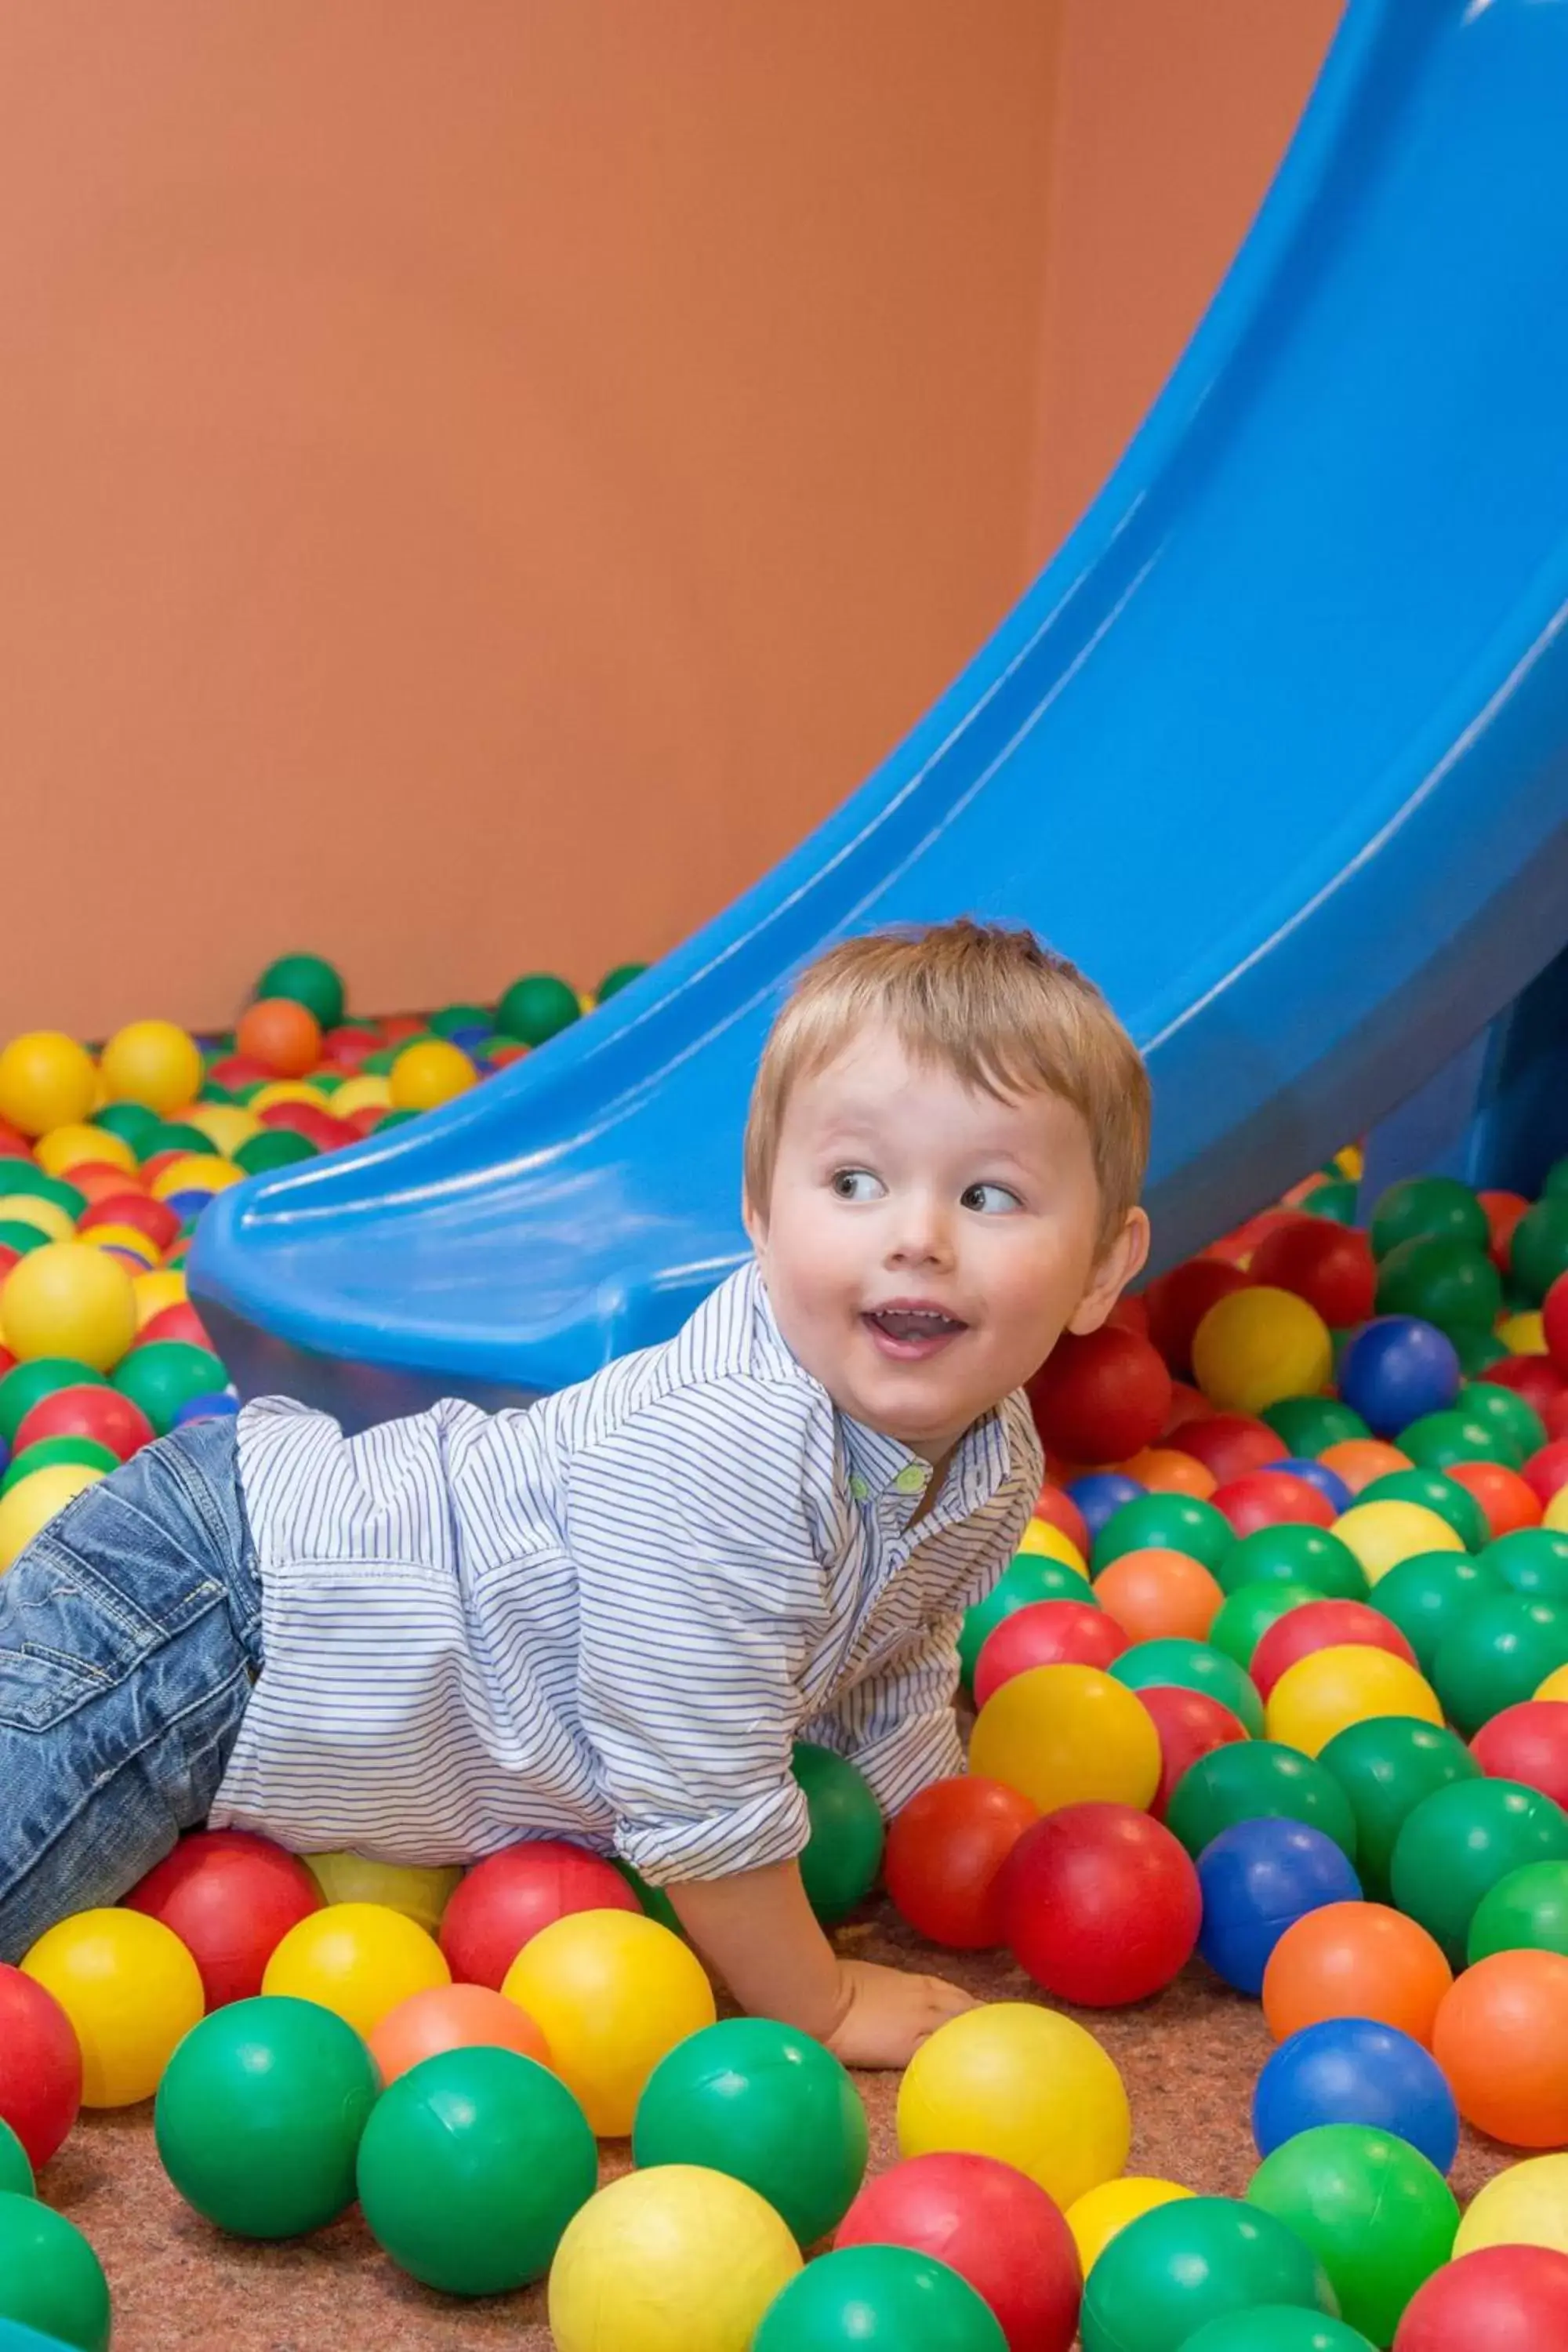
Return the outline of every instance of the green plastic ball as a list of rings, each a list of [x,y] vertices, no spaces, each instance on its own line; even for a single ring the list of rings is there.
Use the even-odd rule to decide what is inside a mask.
[[[418,2063],[387,2086],[371,2114],[359,2147],[356,2181],[366,2226],[395,2263],[420,2282],[446,2293],[471,2296],[510,2292],[545,2275],[563,2231],[597,2186],[597,2149],[584,2110],[563,2081],[549,2069],[510,2050],[476,2045],[451,2050]]]
[[[54,1465],[85,1466],[109,1473],[120,1467],[120,1457],[109,1447],[97,1441],[85,1437],[66,1435],[37,1440],[16,1454],[0,1479],[0,1498],[37,1470]]]
[[[1271,1625],[1298,1607],[1328,1597],[1308,1585],[1280,1580],[1261,1580],[1243,1585],[1229,1593],[1209,1627],[1208,1640],[1211,1645],[1234,1660],[1243,1670],[1249,1670],[1258,1643]]]
[[[1368,1483],[1356,1496],[1357,1504],[1386,1500],[1415,1503],[1434,1512],[1456,1531],[1468,1551],[1478,1551],[1489,1538],[1489,1524],[1478,1500],[1463,1486],[1438,1468],[1414,1467],[1389,1472]]]
[[[1501,1276],[1483,1249],[1457,1239],[1435,1237],[1404,1241],[1379,1265],[1375,1303],[1378,1315],[1410,1315],[1431,1322],[1447,1332],[1465,1327],[1492,1328],[1502,1307]]]
[[[287,999],[307,1007],[324,1032],[342,1024],[345,1008],[345,988],[341,975],[330,962],[317,955],[300,952],[284,955],[269,964],[256,982],[252,1000]]]
[[[227,1384],[227,1371],[220,1359],[210,1350],[182,1340],[146,1341],[122,1359],[112,1375],[112,1386],[141,1408],[157,1434],[165,1434],[174,1425],[180,1408],[194,1398],[221,1391]]]
[[[1337,2316],[1334,2291],[1318,2257],[1299,2234],[1257,2206],[1221,2197],[1176,2200],[1142,2215],[1114,2235],[1094,2263],[1087,2283],[1081,2321],[1082,2352],[1179,2352],[1199,2328],[1219,2317],[1258,2305],[1280,2305]]]
[[[10,1445],[22,1422],[37,1402],[58,1391],[80,1386],[109,1387],[107,1376],[78,1360],[61,1357],[37,1358],[16,1365],[0,1379],[0,1436]]]
[[[1373,2352],[1368,2338],[1341,2320],[1297,2308],[1266,2305],[1230,2314],[1205,2326],[1181,2347],[1181,2352]]]
[[[1332,1444],[1370,1436],[1371,1432],[1363,1418],[1341,1401],[1314,1395],[1286,1398],[1264,1409],[1261,1417],[1287,1446],[1292,1459],[1314,1459]]]
[[[1176,1493],[1151,1491],[1122,1505],[1107,1522],[1093,1545],[1092,1568],[1096,1575],[1110,1562],[1132,1551],[1152,1548],[1173,1549],[1192,1557],[1214,1573],[1237,1541],[1228,1519],[1208,1501]]]
[[[1469,1607],[1481,1597],[1502,1589],[1481,1558],[1449,1551],[1415,1554],[1398,1564],[1378,1580],[1373,1606],[1410,1641],[1422,1674],[1430,1681],[1438,1648]]]
[[[428,1026],[434,1036],[449,1039],[461,1032],[481,1029],[488,1034],[493,1024],[493,1007],[458,1003],[448,1005],[431,1014]]]
[[[170,1152],[210,1156],[213,1152],[212,1141],[202,1130],[182,1122],[161,1122],[146,1141],[142,1155],[144,1160]]]
[[[1378,1717],[1348,1727],[1325,1744],[1318,1760],[1343,1793],[1356,1824],[1356,1864],[1366,1899],[1386,1902],[1390,1899],[1392,1856],[1400,1831],[1415,1809],[1437,1790],[1480,1779],[1480,1768],[1463,1742],[1450,1729],[1411,1717]]]
[[[1470,1380],[1481,1378],[1495,1365],[1507,1360],[1510,1351],[1493,1333],[1474,1326],[1462,1326],[1448,1335],[1455,1349],[1463,1374]]]
[[[1358,2124],[1334,2124],[1308,2129],[1287,2140],[1261,2163],[1247,2188],[1247,2200],[1294,2231],[1320,2259],[1334,2290],[1343,2319],[1381,2345],[1391,2344],[1405,2307],[1427,2277],[1450,2259],[1459,2221],[1459,2207],[1441,2174],[1417,2148],[1394,2133]]]
[[[646,963],[631,961],[618,965],[607,972],[601,981],[595,992],[595,1002],[602,1003],[617,994],[649,968]]]
[[[837,2228],[862,2184],[868,2157],[868,2128],[865,2107],[846,2069],[822,2043],[789,2027],[761,2018],[735,2017],[700,2030],[667,2053],[651,2074],[637,2106],[631,2146],[638,2168],[671,2163],[701,2166],[743,2181],[777,2210],[804,2249]]]
[[[1540,1599],[1507,1589],[1485,1594],[1474,1601],[1439,1644],[1432,1673],[1432,1684],[1449,1720],[1468,1738],[1505,1708],[1531,1698],[1546,1676],[1568,1663],[1568,1604]]]
[[[1006,2339],[994,2313],[973,2288],[949,2265],[925,2253],[902,2246],[858,2245],[836,2250],[808,2263],[773,2300],[751,2340],[752,2352],[836,2352],[836,2347],[869,2347],[869,2352],[1007,2352]]]
[[[974,1667],[984,1641],[998,1623],[1022,1608],[1044,1600],[1072,1599],[1098,1605],[1087,1579],[1062,1561],[1034,1554],[1017,1553],[986,1597],[971,1607],[963,1615],[958,1647],[961,1670],[965,1687],[972,1685]]]
[[[1488,1544],[1479,1556],[1479,1562],[1491,1576],[1515,1591],[1554,1601],[1568,1601],[1568,1531],[1537,1527],[1513,1530]]]
[[[1510,1436],[1461,1406],[1426,1414],[1400,1432],[1397,1442],[1418,1468],[1441,1472],[1458,1463],[1502,1462],[1516,1469],[1523,1458]]]
[[[1317,1187],[1299,1203],[1305,1213],[1349,1227],[1356,1223],[1359,1203],[1359,1186],[1352,1180],[1335,1178]]]
[[[1548,1442],[1547,1429],[1541,1415],[1521,1394],[1502,1384],[1480,1379],[1470,1379],[1463,1386],[1458,1404],[1467,1417],[1495,1430],[1508,1441],[1510,1451],[1496,1458],[1521,1465]]]
[[[116,1135],[128,1144],[139,1161],[148,1157],[148,1142],[162,1124],[160,1114],[148,1106],[132,1101],[110,1103],[93,1113],[90,1123]]]
[[[0,2193],[26,2197],[35,2195],[35,2182],[31,2163],[18,2137],[8,2124],[0,2119]]]
[[[1218,1748],[1199,1758],[1180,1779],[1166,1808],[1166,1824],[1194,1859],[1224,1831],[1241,1822],[1258,1819],[1286,1819],[1304,1822],[1331,1838],[1352,1863],[1357,1862],[1357,1829],[1351,1805],[1337,1780],[1317,1761],[1281,1743],[1254,1739]]]
[[[1309,1586],[1324,1597],[1365,1601],[1370,1587],[1363,1566],[1344,1540],[1330,1530],[1305,1524],[1283,1524],[1262,1528],[1238,1539],[1224,1556],[1214,1573],[1226,1593],[1260,1581],[1291,1582]]]
[[[344,2021],[313,2002],[283,1996],[260,1996],[223,2006],[202,2020],[177,2046],[159,2084],[154,2110],[155,2141],[166,2172],[182,2197],[205,2218],[233,2235],[258,2240],[285,2239],[323,2228],[353,2203],[358,2142],[380,2089],[378,2073],[362,2039]]]
[[[1108,1670],[1112,1677],[1134,1691],[1163,1686],[1182,1688],[1211,1696],[1227,1708],[1254,1738],[1260,1737],[1265,1725],[1262,1697],[1245,1669],[1209,1643],[1187,1638],[1172,1636],[1134,1643],[1113,1661]]]
[[[1568,1197],[1553,1193],[1537,1202],[1521,1218],[1513,1232],[1510,1255],[1510,1280],[1531,1306],[1539,1305],[1553,1283],[1568,1267]]]
[[[86,1195],[65,1179],[53,1176],[35,1163],[15,1158],[0,1161],[0,1196],[26,1197],[50,1202],[74,1219],[79,1219],[88,1205]]]
[[[43,1246],[53,1237],[39,1227],[19,1220],[0,1219],[0,1246],[24,1256]]]
[[[824,1925],[835,1924],[848,1915],[870,1892],[880,1866],[885,1835],[884,1819],[868,1782],[852,1763],[826,1748],[798,1740],[793,1750],[793,1771],[806,1798],[810,1824],[810,1838],[799,1860],[802,1877],[811,1906]]]
[[[108,2352],[111,2330],[110,2298],[101,2265],[88,2241],[74,2225],[30,2194],[0,2193],[0,2318],[85,2352]]]
[[[238,1146],[233,1155],[235,1162],[247,1175],[257,1175],[319,1156],[319,1147],[307,1137],[288,1128],[265,1129]]]
[[[1439,1789],[1418,1803],[1405,1819],[1395,1840],[1389,1874],[1392,1902],[1429,1931],[1456,1969],[1465,1964],[1469,1927],[1478,1905],[1503,1878],[1530,1863],[1568,1861],[1568,1816],[1551,1800],[1520,1783],[1478,1776]]]
[[[1489,1245],[1490,1223],[1476,1192],[1458,1180],[1440,1175],[1401,1180],[1384,1192],[1374,1204],[1370,1232],[1373,1252],[1380,1261],[1404,1244],[1431,1238],[1453,1240],[1483,1251]]]
[[[576,992],[564,980],[553,975],[540,973],[524,976],[512,983],[503,994],[497,1009],[495,1026],[504,1034],[536,1048],[580,1019],[581,1009]]]
[[[1481,1900],[1471,1917],[1467,1941],[1467,1960],[1471,1964],[1504,1950],[1541,1949],[1568,1956],[1568,1863],[1553,1861],[1528,1864],[1505,1875]]]

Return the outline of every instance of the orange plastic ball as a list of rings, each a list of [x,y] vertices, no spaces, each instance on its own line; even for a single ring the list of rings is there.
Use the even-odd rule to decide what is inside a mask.
[[[320,1024],[307,1006],[288,998],[261,999],[247,1007],[236,1028],[237,1053],[283,1076],[299,1077],[316,1066],[321,1055],[321,1032]]]
[[[1104,1570],[1094,1587],[1094,1596],[1103,1612],[1136,1643],[1171,1636],[1204,1642],[1226,1596],[1211,1572],[1189,1556],[1171,1549],[1151,1548],[1124,1554]]]
[[[1439,2007],[1454,1984],[1453,1972],[1439,1946],[1424,1927],[1391,1907],[1371,1903],[1343,1901],[1304,1915],[1286,1930],[1268,1961],[1262,1987],[1263,2013],[1277,2042],[1310,2025],[1337,2018],[1367,2018],[1394,2027],[1430,2048]]]
[[[1218,1483],[1205,1463],[1173,1447],[1146,1447],[1120,1466],[1124,1474],[1134,1478],[1151,1491],[1184,1494],[1198,1499],[1208,1499]]]
[[[1520,1949],[1499,1952],[1467,1969],[1446,1997],[1436,2017],[1432,2053],[1450,2084],[1462,2116],[1480,2131],[1510,2146],[1535,2150],[1568,2147],[1568,1957],[1550,1950]]]
[[[1491,1538],[1541,1524],[1542,1506],[1540,1498],[1525,1478],[1507,1465],[1484,1462],[1461,1462],[1449,1465],[1446,1474],[1468,1492],[1479,1504],[1488,1522]]]
[[[543,2032],[518,2004],[488,1987],[468,1983],[433,1986],[412,1995],[389,2012],[370,2032],[367,2043],[386,2084],[427,2058],[458,2047],[486,2046],[510,2049],[548,2067],[552,2063]]]
[[[1344,1440],[1323,1450],[1318,1458],[1323,1466],[1334,1472],[1356,1495],[1375,1479],[1399,1470],[1414,1467],[1411,1458],[1394,1445],[1371,1438]]]

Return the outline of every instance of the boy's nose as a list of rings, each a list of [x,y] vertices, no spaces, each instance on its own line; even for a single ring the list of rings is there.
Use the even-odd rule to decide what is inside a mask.
[[[942,1204],[931,1200],[911,1197],[900,1202],[889,1234],[889,1258],[895,1263],[944,1263],[952,1257],[951,1218]]]

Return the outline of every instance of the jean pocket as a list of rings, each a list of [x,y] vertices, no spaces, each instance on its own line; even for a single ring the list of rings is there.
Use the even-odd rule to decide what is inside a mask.
[[[113,1678],[82,1660],[30,1642],[16,1648],[0,1648],[0,1727],[37,1733],[47,1731],[95,1698],[102,1696],[114,1686]]]

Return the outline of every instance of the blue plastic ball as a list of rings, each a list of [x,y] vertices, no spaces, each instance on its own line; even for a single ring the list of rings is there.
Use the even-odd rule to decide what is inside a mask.
[[[1356,1497],[1349,1485],[1331,1468],[1315,1459],[1290,1457],[1268,1463],[1266,1466],[1271,1472],[1289,1473],[1311,1486],[1328,1500],[1338,1515],[1351,1508]]]
[[[1353,1335],[1339,1361],[1338,1386],[1342,1400],[1358,1412],[1379,1437],[1392,1438],[1415,1420],[1450,1406],[1458,1396],[1463,1373],[1454,1342],[1432,1323],[1415,1317],[1392,1315],[1375,1318]]]
[[[1141,1482],[1121,1472],[1105,1471],[1089,1473],[1068,1484],[1065,1490],[1082,1516],[1091,1544],[1118,1509],[1149,1491]]]
[[[1204,1907],[1198,1950],[1217,1975],[1237,1990],[1258,1998],[1268,1961],[1280,1937],[1298,1918],[1330,1904],[1361,1899],[1363,1891],[1355,1872],[1342,1848],[1322,1832],[1292,1819],[1262,1818],[1236,1822],[1204,1848],[1197,1864]]]
[[[227,1417],[237,1414],[240,1408],[240,1399],[230,1391],[205,1393],[191,1398],[178,1408],[174,1417],[174,1426],[179,1426],[195,1421],[210,1418]]]
[[[1454,2095],[1432,2054],[1413,2038],[1386,2024],[1368,2019],[1335,2017],[1310,2025],[1282,2042],[1265,2065],[1255,2090],[1252,2116],[1253,2137],[1262,2158],[1297,2134],[1324,2125],[1350,2124],[1374,2126],[1405,2139],[1445,2175],[1454,2163],[1458,2146],[1459,2119]]]

